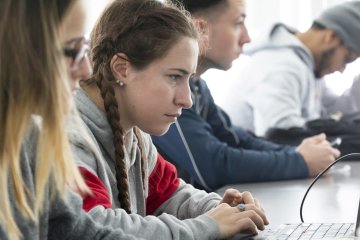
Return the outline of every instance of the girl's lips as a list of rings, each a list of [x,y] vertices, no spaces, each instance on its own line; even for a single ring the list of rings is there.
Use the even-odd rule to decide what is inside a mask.
[[[179,118],[178,117],[182,114],[180,113],[177,113],[173,114],[166,114],[166,116],[173,117]]]
[[[177,119],[181,114],[177,113],[175,114],[168,114],[164,115],[171,119],[171,121],[175,122]]]

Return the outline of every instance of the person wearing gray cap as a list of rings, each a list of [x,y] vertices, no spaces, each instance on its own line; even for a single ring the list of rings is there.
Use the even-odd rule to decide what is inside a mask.
[[[327,116],[337,111],[345,113],[360,109],[360,102],[353,101],[360,92],[360,84],[354,81],[353,89],[343,96],[337,96],[326,87],[322,77],[335,71],[343,72],[347,64],[357,59],[360,53],[360,1],[348,1],[334,6],[323,11],[318,18],[314,20],[312,25],[306,32],[300,32],[282,23],[274,24],[265,35],[265,39],[261,39],[250,46],[245,53],[252,55],[247,66],[241,72],[240,81],[232,81],[223,106],[230,116],[234,123],[254,132],[259,136],[268,136],[270,131],[274,129],[284,129],[301,128],[309,121]]]

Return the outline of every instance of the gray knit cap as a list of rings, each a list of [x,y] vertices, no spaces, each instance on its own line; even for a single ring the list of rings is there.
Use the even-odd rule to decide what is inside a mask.
[[[313,21],[325,27],[334,31],[339,36],[346,46],[360,54],[360,1],[351,1],[336,5],[327,9],[316,19]]]

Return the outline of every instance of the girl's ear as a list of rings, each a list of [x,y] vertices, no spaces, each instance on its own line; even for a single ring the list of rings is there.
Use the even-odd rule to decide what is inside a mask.
[[[127,57],[124,53],[117,53],[117,54],[113,56],[110,62],[110,67],[114,77],[116,78],[114,79],[120,79],[126,83],[126,77],[127,79],[130,64]]]
[[[196,27],[199,33],[199,39],[200,37],[199,45],[201,50],[203,51],[209,48],[209,41],[210,27],[208,21],[204,19],[199,17],[195,17],[193,20],[194,24]]]

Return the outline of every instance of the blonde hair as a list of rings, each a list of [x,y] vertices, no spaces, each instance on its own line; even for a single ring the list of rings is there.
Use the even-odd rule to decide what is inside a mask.
[[[66,188],[69,183],[81,191],[88,191],[84,183],[73,159],[65,127],[66,117],[72,107],[69,103],[70,89],[63,56],[59,35],[59,30],[61,23],[76,1],[66,0],[2,0],[0,4],[0,14],[2,18],[0,25],[0,178],[0,189],[5,190],[0,200],[0,223],[7,232],[10,239],[19,239],[22,235],[15,220],[13,213],[13,204],[10,200],[10,195],[7,190],[10,183],[14,192],[15,204],[21,214],[25,217],[37,223],[46,197],[45,189],[49,186],[51,197],[58,193],[65,199]],[[23,142],[30,129],[33,113],[41,118],[41,127],[37,144],[35,177],[35,195],[30,192],[23,178],[21,168],[20,155]]]

